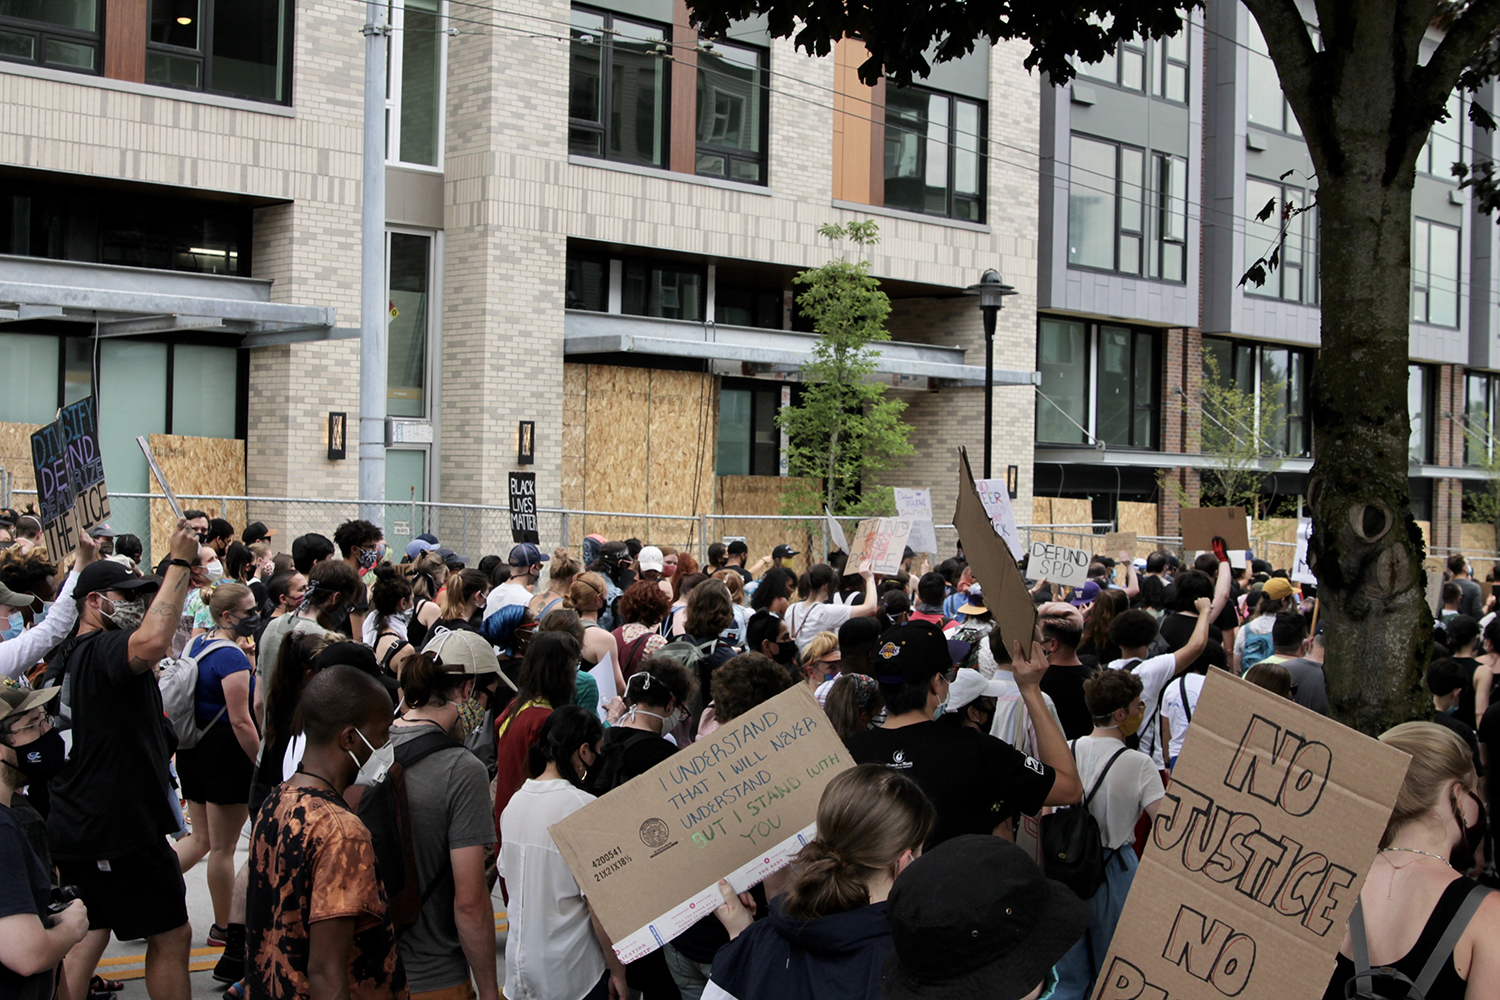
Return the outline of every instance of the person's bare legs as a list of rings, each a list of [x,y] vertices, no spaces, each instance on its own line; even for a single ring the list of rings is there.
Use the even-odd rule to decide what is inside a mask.
[[[207,883],[211,898],[215,924],[223,928],[230,922],[235,881],[234,854],[240,833],[248,814],[248,806],[243,804],[235,805],[208,804],[206,808],[209,848],[207,858]]]
[[[108,929],[89,930],[85,938],[68,951],[63,962],[67,987],[66,1000],[88,1000],[88,988],[98,963],[108,944],[110,933]]]
[[[185,874],[208,854],[211,842],[210,822],[207,807],[204,803],[189,801],[186,803],[191,832],[188,836],[175,841],[172,846],[178,857],[181,871]]]
[[[192,935],[190,922],[175,929],[148,937],[144,965],[144,976],[147,992],[151,1000],[191,1000],[191,987],[189,975],[189,966]]]
[[[248,861],[237,870],[234,878],[228,914],[230,924],[245,924],[246,915],[248,884]]]

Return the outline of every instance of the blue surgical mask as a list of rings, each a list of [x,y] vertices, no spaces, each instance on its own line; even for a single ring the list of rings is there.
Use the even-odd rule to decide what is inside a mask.
[[[19,612],[13,612],[9,615],[8,628],[0,633],[0,639],[7,640],[12,639],[21,634],[24,628],[24,620],[22,616]]]

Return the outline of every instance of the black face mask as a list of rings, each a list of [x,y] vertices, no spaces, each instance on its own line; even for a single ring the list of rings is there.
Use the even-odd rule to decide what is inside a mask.
[[[794,641],[788,639],[787,641],[777,643],[778,652],[770,658],[775,662],[784,666],[791,665],[795,660],[797,650]]]
[[[1456,820],[1464,835],[1464,839],[1453,851],[1450,863],[1456,870],[1466,873],[1473,867],[1476,854],[1485,839],[1487,828],[1487,820],[1484,806],[1473,793],[1466,790],[1464,794],[1473,799],[1479,807],[1477,824],[1471,827],[1465,825],[1461,803],[1456,795],[1450,800]]]
[[[52,730],[33,742],[20,747],[13,748],[17,758],[16,769],[24,773],[31,782],[45,782],[61,771],[66,762],[66,748],[60,731]]]

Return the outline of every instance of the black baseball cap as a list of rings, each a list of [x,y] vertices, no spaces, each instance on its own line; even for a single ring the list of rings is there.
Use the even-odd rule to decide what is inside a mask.
[[[800,553],[787,544],[780,544],[775,547],[772,552],[773,558],[792,558]]]
[[[275,529],[268,528],[264,522],[256,521],[249,524],[242,533],[241,540],[243,544],[248,545],[274,537],[277,533]]]
[[[899,624],[885,631],[877,641],[872,659],[877,681],[886,684],[920,683],[948,670],[952,665],[949,644],[943,632],[933,623],[924,621]]]
[[[0,508],[0,524],[9,525],[14,526],[21,516],[14,508]]]
[[[885,1000],[1020,1000],[1042,983],[1053,966],[1080,940],[1089,922],[1090,909],[1069,887],[1045,877],[1025,850],[999,837],[973,834],[951,838],[912,862],[898,877],[889,897],[889,918],[894,947],[882,969],[882,994]]]
[[[111,590],[126,592],[141,589],[156,589],[160,585],[156,578],[137,575],[118,562],[110,560],[96,560],[85,567],[80,573],[74,591],[75,597],[80,600],[89,594]]]

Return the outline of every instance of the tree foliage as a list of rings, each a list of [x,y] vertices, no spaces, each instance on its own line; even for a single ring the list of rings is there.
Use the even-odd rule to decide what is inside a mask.
[[[872,476],[914,451],[909,439],[912,428],[900,419],[906,405],[875,379],[878,354],[870,345],[891,338],[884,324],[890,313],[890,301],[870,272],[868,260],[851,261],[841,256],[820,267],[799,273],[793,280],[803,289],[796,299],[818,335],[812,361],[801,366],[802,392],[798,404],[781,409],[777,421],[789,440],[789,472],[796,478],[782,495],[786,514],[817,514],[826,506],[836,514],[887,514],[893,505],[890,489],[872,484]],[[846,225],[824,224],[819,233],[837,243],[846,240],[862,250],[879,242],[877,223],[853,221]]]
[[[1280,440],[1285,429],[1287,413],[1279,401],[1286,381],[1262,381],[1258,404],[1256,391],[1240,386],[1229,374],[1221,371],[1217,357],[1205,353],[1201,400],[1201,453],[1212,462],[1201,470],[1203,506],[1242,506],[1254,516],[1265,516],[1260,510],[1264,481],[1280,467],[1284,454],[1268,442]],[[1190,505],[1190,499],[1168,470],[1162,470],[1157,481],[1181,505]]]

